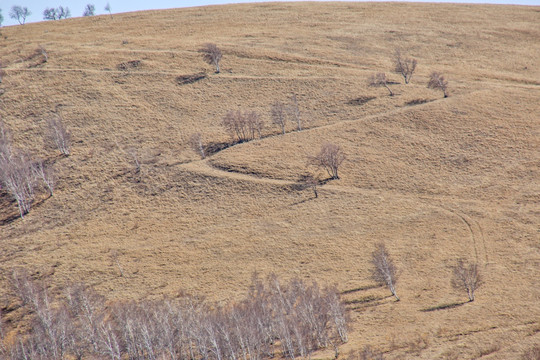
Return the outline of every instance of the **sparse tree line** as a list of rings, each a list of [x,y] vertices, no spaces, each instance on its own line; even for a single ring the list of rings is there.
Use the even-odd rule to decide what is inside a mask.
[[[0,120],[0,191],[4,191],[11,195],[16,202],[19,210],[20,217],[22,218],[30,211],[36,197],[36,192],[43,190],[48,191],[49,196],[53,196],[56,183],[56,177],[53,162],[35,158],[23,150],[17,148],[13,145],[11,132]],[[47,120],[47,131],[46,138],[49,145],[55,148],[64,156],[69,156],[71,144],[71,136],[69,132],[63,124],[60,118],[54,117]]]
[[[56,8],[45,8],[43,12],[43,20],[57,20],[66,19],[71,17],[71,12],[69,7],[60,6]],[[18,5],[13,5],[9,13],[9,18],[16,20],[21,25],[25,25],[27,17],[33,14],[27,7]],[[95,4],[87,4],[84,9],[82,16],[84,17],[91,16],[95,15]],[[112,19],[112,8],[108,2],[104,8],[104,10],[108,12]],[[4,19],[2,15],[2,11],[0,8],[0,27]]]
[[[95,358],[116,360],[125,359],[195,359],[214,360],[232,359],[237,360],[268,359],[278,356],[291,359],[300,357],[308,358],[313,351],[324,348],[332,348],[338,355],[338,346],[348,340],[347,333],[349,318],[337,290],[332,287],[322,288],[315,282],[309,284],[299,279],[283,282],[273,275],[264,280],[254,278],[250,291],[243,300],[222,306],[186,296],[156,300],[108,302],[91,288],[83,285],[70,286],[57,296],[50,293],[43,282],[32,280],[25,271],[14,271],[10,282],[22,308],[26,308],[30,323],[18,336],[8,338],[0,316],[0,357],[7,359],[70,359]]]

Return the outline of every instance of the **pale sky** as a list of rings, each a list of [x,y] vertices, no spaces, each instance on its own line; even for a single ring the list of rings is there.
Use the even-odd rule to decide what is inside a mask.
[[[104,9],[108,1],[112,12],[117,13],[143,10],[175,8],[221,4],[255,2],[261,2],[266,0],[108,0],[5,0],[0,0],[0,7],[3,18],[2,26],[17,25],[17,21],[9,17],[9,11],[13,5],[19,5],[28,8],[32,14],[27,18],[26,23],[30,22],[43,21],[43,10],[48,7],[57,7],[61,5],[70,9],[72,17],[82,16],[86,4],[95,4],[96,14],[97,15],[106,13]],[[529,5],[540,6],[540,0],[432,0],[415,0],[415,2],[438,2],[471,3],[507,4],[518,5]],[[395,0],[394,1],[406,2],[410,0]]]

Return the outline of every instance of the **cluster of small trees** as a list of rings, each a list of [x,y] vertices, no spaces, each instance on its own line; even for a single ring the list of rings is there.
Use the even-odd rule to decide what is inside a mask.
[[[43,12],[43,19],[46,20],[55,20],[66,19],[72,16],[69,8],[67,7],[60,6],[57,8],[46,8]]]
[[[297,279],[282,284],[274,275],[265,280],[255,279],[251,290],[244,300],[224,306],[208,303],[192,297],[135,302],[131,301],[108,304],[103,297],[87,286],[78,285],[67,288],[62,296],[53,297],[42,283],[31,280],[24,271],[14,271],[11,282],[22,306],[30,310],[31,326],[18,339],[7,344],[2,340],[6,333],[2,329],[0,315],[0,357],[10,359],[108,358],[113,360],[128,359],[195,359],[216,360],[229,359],[246,360],[271,358],[278,354],[291,359],[298,357],[307,358],[313,351],[321,348],[332,347],[337,354],[339,344],[347,341],[348,315],[335,288],[321,288],[315,283],[309,284]]]
[[[243,142],[253,140],[257,137],[262,138],[262,130],[264,126],[264,122],[257,112],[253,111],[239,111],[229,111],[222,120],[222,125],[232,138],[234,142]]]
[[[266,126],[264,119],[258,112],[251,110],[235,110],[237,111],[230,110],[222,119],[221,124],[230,136],[232,143],[240,143],[263,138],[263,132]],[[270,107],[270,114],[271,122],[278,127],[281,134],[286,134],[286,127],[289,122],[294,122],[298,131],[302,130],[302,123],[301,114],[296,95],[292,95],[290,104],[285,104],[279,101],[274,102]],[[200,155],[203,159],[207,156],[201,133],[194,133],[189,140],[189,144],[193,151]]]
[[[417,59],[403,57],[400,50],[396,48],[393,58],[394,72],[402,76],[404,79],[405,84],[409,84],[410,81],[417,67]],[[442,91],[445,98],[448,97],[447,89],[448,87],[448,82],[441,73],[433,72],[430,76],[427,86],[428,88]],[[379,73],[376,73],[371,76],[368,81],[368,85],[372,87],[385,87],[389,92],[389,96],[395,95],[388,85],[392,84],[391,83],[384,72]]]
[[[54,192],[56,181],[56,177],[52,163],[39,159],[32,158],[29,154],[24,151],[17,149],[13,146],[11,133],[7,127],[0,121],[0,190],[4,190],[12,196],[17,204],[21,218],[29,212],[36,197],[36,192],[41,188],[47,191],[51,197]],[[50,144],[59,150],[63,155],[68,156],[70,153],[70,134],[63,125],[62,121],[58,118],[52,118],[47,122],[49,132],[47,137]]]

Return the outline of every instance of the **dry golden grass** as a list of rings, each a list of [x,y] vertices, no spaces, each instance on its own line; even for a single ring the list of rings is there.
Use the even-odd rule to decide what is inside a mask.
[[[24,220],[5,221],[18,214],[15,205],[1,192],[0,267],[3,287],[11,267],[26,266],[57,290],[70,283],[84,281],[112,299],[155,297],[183,290],[221,301],[239,298],[247,289],[253,271],[315,279],[322,283],[336,283],[345,294],[353,315],[353,333],[343,352],[369,344],[384,350],[388,359],[503,359],[518,358],[523,350],[540,341],[540,102],[540,35],[538,7],[377,3],[267,3],[142,12],[32,24],[1,29],[0,56],[6,72],[0,98],[0,117],[14,133],[15,145],[56,161],[60,186],[52,198],[42,199]],[[307,130],[236,145],[201,161],[188,145],[190,135],[201,131],[205,142],[226,142],[230,139],[219,124],[227,110],[248,109],[258,110],[269,123],[269,104],[286,100],[293,93],[297,94]],[[306,167],[306,158],[327,141],[340,144],[349,158],[340,171],[341,178],[320,187],[318,199],[294,187],[295,180],[312,170]],[[394,302],[385,288],[373,288],[369,275],[369,258],[375,242],[385,241],[402,273],[397,289],[402,301]],[[486,281],[474,303],[459,304],[467,299],[449,286],[450,267],[460,256],[480,263]],[[60,114],[73,134],[72,156],[63,159],[42,146],[47,116]],[[392,70],[391,55],[396,47],[418,59],[418,69],[408,86]],[[196,50],[209,41],[223,48],[222,73],[215,75]],[[430,72],[441,71],[450,80],[450,98],[425,87]],[[385,89],[367,87],[370,74],[384,71],[399,85],[391,85],[397,96],[389,97]],[[192,84],[177,85],[176,76],[207,72],[209,77]],[[40,44],[47,50],[49,61],[38,65],[39,57],[28,58]],[[138,68],[119,70],[118,64],[140,59]],[[142,163],[138,175],[130,153],[135,150]],[[361,106],[349,103],[367,95],[375,98]],[[430,100],[423,104],[407,106],[416,99]],[[277,134],[279,129],[267,127],[266,135]],[[2,297],[2,307],[9,303],[7,295]]]

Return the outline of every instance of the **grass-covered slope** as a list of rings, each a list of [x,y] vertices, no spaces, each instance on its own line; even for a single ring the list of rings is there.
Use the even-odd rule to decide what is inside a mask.
[[[315,280],[344,290],[355,322],[345,352],[369,344],[385,351],[388,358],[518,358],[523,350],[540,341],[540,233],[540,102],[540,13],[538,7],[340,2],[336,3],[279,3],[234,5],[123,14],[38,23],[1,29],[0,58],[5,74],[0,85],[0,117],[13,134],[13,145],[55,163],[59,187],[52,198],[41,194],[24,220],[17,218],[17,207],[5,191],[0,191],[0,269],[2,289],[13,267],[25,267],[58,291],[70,283],[84,281],[112,300],[128,298],[140,299],[176,294],[180,289],[218,301],[242,298],[254,272]],[[266,123],[265,138],[233,146],[201,160],[189,147],[189,136],[199,131],[205,144],[230,142],[220,122],[229,109],[257,110]],[[294,185],[301,175],[317,172],[305,164],[324,142],[339,143],[347,157],[340,170],[340,179],[320,185],[318,198]],[[372,288],[370,256],[376,242],[385,241],[401,273],[397,288],[401,301],[396,303],[385,288]],[[459,257],[479,262],[485,281],[473,303],[462,304],[467,297],[450,286],[451,268]],[[291,122],[285,136],[270,121],[270,105],[276,101],[288,102],[292,93],[296,94],[306,130],[295,132]],[[47,118],[59,114],[73,135],[72,154],[67,158],[44,146]],[[418,60],[418,69],[407,86],[393,70],[392,56],[396,48]],[[203,62],[198,49],[212,41],[224,51],[219,75]],[[442,72],[449,81],[449,98],[425,87],[432,71]],[[395,95],[390,97],[385,89],[368,87],[367,79],[375,72],[387,72]],[[177,77],[205,72],[207,76],[193,83],[180,84]],[[3,292],[1,307],[11,310],[9,292]],[[47,51],[48,61],[32,55],[39,46]],[[20,315],[14,310],[5,316],[16,321]],[[133,155],[142,164],[137,172]]]

